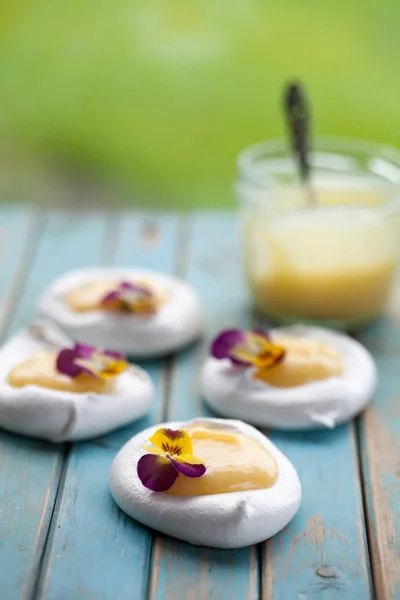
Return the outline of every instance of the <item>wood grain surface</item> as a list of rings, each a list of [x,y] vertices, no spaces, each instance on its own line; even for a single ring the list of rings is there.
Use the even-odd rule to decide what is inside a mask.
[[[362,468],[372,569],[376,590],[376,600],[390,600],[400,598],[400,290],[395,290],[387,315],[360,335],[360,339],[373,354],[377,363],[379,376],[378,389],[372,405],[368,407],[359,420],[359,444],[362,461]]]
[[[0,333],[4,340],[32,319],[37,299],[45,286],[62,272],[75,267],[104,264],[139,265],[181,275],[198,290],[206,311],[206,335],[200,342],[174,356],[142,362],[156,384],[156,400],[150,415],[141,421],[91,442],[58,446],[1,432],[0,442],[0,600],[226,600],[373,600],[400,600],[400,441],[400,294],[393,301],[389,316],[364,332],[360,338],[376,357],[380,383],[374,402],[358,421],[327,432],[299,433],[267,432],[297,468],[303,485],[303,500],[298,515],[282,532],[262,545],[234,551],[226,551],[194,547],[153,532],[124,515],[113,502],[108,487],[109,468],[118,449],[138,430],[167,418],[181,420],[209,414],[198,393],[198,372],[211,338],[222,328],[238,325],[246,328],[255,322],[243,283],[238,225],[233,214],[212,212],[182,215],[134,212],[120,214],[67,212],[34,214],[25,209],[3,208],[0,212]]]

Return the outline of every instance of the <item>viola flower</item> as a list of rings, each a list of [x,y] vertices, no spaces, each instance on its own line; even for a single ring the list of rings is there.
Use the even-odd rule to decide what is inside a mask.
[[[171,488],[179,475],[192,478],[202,477],[207,470],[202,460],[193,456],[193,450],[192,441],[188,432],[184,430],[173,430],[166,428],[161,428],[154,433],[148,440],[153,446],[145,446],[145,450],[149,452],[140,458],[137,465],[137,470],[138,476],[143,486],[155,492],[164,492]]]
[[[220,333],[211,344],[211,352],[212,356],[218,359],[228,358],[235,364],[249,367],[253,366],[260,370],[272,367],[282,361],[285,355],[285,349],[277,344],[273,343],[270,337],[266,332],[260,331],[227,330]]]
[[[76,343],[74,348],[66,348],[61,350],[57,356],[56,367],[59,372],[73,378],[85,373],[97,379],[106,380],[116,376],[128,368],[128,364],[120,353],[106,350],[101,351],[87,345]]]
[[[157,310],[157,299],[154,293],[146,286],[142,284],[137,284],[124,281],[117,285],[117,287],[103,297],[100,302],[100,306],[105,309],[131,313],[135,313],[154,314]]]

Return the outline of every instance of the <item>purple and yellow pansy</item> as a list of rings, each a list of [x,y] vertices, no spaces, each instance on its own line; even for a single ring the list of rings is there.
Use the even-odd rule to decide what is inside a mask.
[[[100,301],[100,305],[103,309],[108,310],[131,313],[152,314],[156,313],[158,306],[158,302],[155,294],[149,287],[143,284],[138,284],[125,281],[122,281],[113,289],[104,296]]]
[[[161,428],[154,433],[149,439],[151,445],[147,445],[143,448],[148,452],[139,459],[137,466],[137,474],[143,486],[154,492],[164,492],[170,489],[176,480],[180,475],[185,477],[194,478],[202,477],[206,471],[206,467],[203,461],[193,455],[193,448],[192,441],[188,432],[184,430],[174,430],[166,428]]]
[[[278,364],[284,359],[285,353],[285,348],[273,342],[267,332],[255,330],[248,331],[236,329],[222,331],[214,340],[211,345],[211,354],[214,358],[221,359],[228,359],[235,365],[246,367],[254,367],[259,371],[270,368]]]
[[[105,350],[100,351],[93,347],[79,343],[76,343],[73,348],[65,348],[61,350],[57,356],[56,363],[56,367],[59,372],[72,378],[76,377],[82,374],[87,374],[96,379],[103,380],[107,380],[118,375],[127,369],[129,365],[125,360],[121,353]]]

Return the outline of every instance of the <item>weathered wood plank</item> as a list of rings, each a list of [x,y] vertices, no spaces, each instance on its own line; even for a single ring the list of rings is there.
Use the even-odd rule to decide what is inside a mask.
[[[298,471],[303,487],[303,499],[298,515],[284,530],[262,546],[262,600],[297,600],[316,595],[322,600],[339,597],[344,600],[367,600],[373,596],[361,487],[359,457],[353,422],[330,431],[286,433],[277,431],[269,431],[269,437],[290,459]]]
[[[387,316],[360,335],[360,339],[373,354],[377,362],[379,377],[378,390],[373,403],[364,413],[360,420],[359,429],[363,475],[368,521],[368,528],[372,568],[376,591],[376,600],[400,600],[400,594],[400,369],[400,289],[393,295],[393,301]]]
[[[39,588],[38,598],[49,600],[108,600],[113,597],[122,600],[142,600],[146,597],[148,569],[151,552],[152,532],[126,516],[114,504],[109,491],[108,477],[111,464],[116,452],[133,434],[162,417],[168,386],[168,373],[163,369],[164,361],[146,361],[143,365],[151,374],[156,385],[157,397],[151,414],[143,420],[95,441],[75,445],[71,453],[65,477],[65,485],[53,523],[44,562],[43,575]],[[179,242],[179,219],[172,217],[165,218],[140,214],[122,215],[121,226],[115,238],[116,246],[107,253],[110,261],[124,265],[138,265],[173,273]]]
[[[194,547],[158,534],[154,543],[153,561],[151,567],[150,600],[200,600],[228,598],[242,600],[255,600],[258,596],[259,585],[258,568],[258,553],[256,547],[230,551]],[[188,253],[186,261],[186,280],[198,290],[206,311],[207,340],[221,328],[246,322],[245,300],[240,272],[240,254],[236,221],[225,214],[212,213],[193,218],[188,231]],[[181,354],[174,368],[168,414],[168,418],[185,420],[201,414],[209,414],[200,401],[197,391],[198,370],[204,355],[206,342]]]
[[[114,454],[110,449],[87,443],[76,444],[70,455],[65,476],[65,483],[55,512],[56,518],[53,522],[44,560],[43,578],[40,584],[37,598],[45,598],[49,600],[109,600],[114,598],[120,600],[142,600],[145,596],[152,535],[148,530],[125,515],[114,503],[109,492],[108,476]]]
[[[262,554],[263,600],[295,600],[316,597],[320,599],[367,600],[372,597],[358,466],[356,441],[352,425],[344,425],[333,431],[323,431],[304,433],[269,432],[269,437],[290,458],[297,470],[303,486],[302,505],[296,518],[279,534],[264,544]]]
[[[90,213],[60,211],[51,215],[41,217],[40,221],[43,229],[38,248],[29,272],[25,274],[24,289],[9,327],[8,334],[10,335],[29,322],[34,315],[37,301],[44,288],[54,279],[70,269],[99,264],[102,258],[103,244],[107,231],[107,221],[105,217],[100,215],[96,216]]]
[[[60,483],[64,457],[63,448],[1,432],[0,437],[1,467],[0,492],[1,530],[0,537],[1,595],[8,600],[20,600],[30,598],[35,588],[36,580],[45,545],[57,490]],[[28,242],[29,256],[26,261],[26,272],[20,271],[17,286],[19,293],[12,299],[16,310],[7,324],[9,333],[13,333],[32,318],[37,298],[44,286],[65,269],[98,262],[106,225],[105,219],[81,216],[77,219],[65,213],[60,213],[42,221],[40,225],[42,235],[35,246],[35,240]],[[14,232],[12,239],[19,244],[19,232]]]
[[[3,592],[6,597],[14,598],[23,591],[24,582],[19,582],[20,567],[24,567],[27,563],[25,557],[29,552],[25,545],[27,537],[35,536],[37,525],[26,520],[23,527],[16,531],[13,526],[21,510],[21,497],[29,492],[29,479],[26,475],[27,469],[21,468],[18,473],[14,473],[14,465],[18,464],[24,467],[24,461],[20,459],[20,449],[18,441],[12,436],[0,431],[0,563],[2,567],[1,579]],[[8,320],[12,314],[13,302],[13,296],[17,291],[19,275],[22,271],[28,243],[34,233],[32,226],[33,222],[32,212],[21,208],[15,209],[3,205],[0,209],[0,285],[1,295],[0,318],[2,333],[6,330]],[[47,461],[43,460],[36,470],[35,478],[40,481],[47,466]],[[35,507],[33,500],[30,504],[30,510],[35,516],[40,515],[40,507]],[[16,552],[20,561],[20,565],[10,565],[10,556],[15,560]],[[10,453],[14,459],[9,458]]]

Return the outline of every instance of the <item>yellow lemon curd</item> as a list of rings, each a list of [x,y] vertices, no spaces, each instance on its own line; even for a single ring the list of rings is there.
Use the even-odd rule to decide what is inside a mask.
[[[85,283],[69,291],[65,297],[66,302],[71,309],[76,312],[86,312],[98,310],[101,306],[102,299],[119,285],[120,281],[112,280],[102,280]],[[138,280],[132,283],[145,286],[152,290],[157,296],[156,303],[161,304],[167,297],[165,290],[157,289],[160,287],[144,280]],[[114,306],[110,301],[108,309],[113,310]]]
[[[193,445],[193,454],[203,460],[206,466],[206,472],[202,477],[195,479],[185,477],[180,475],[167,493],[175,495],[201,495],[225,493],[250,490],[264,489],[273,485],[278,475],[278,468],[274,457],[261,444],[242,434],[229,432],[200,426],[188,429]]]
[[[66,302],[71,309],[76,312],[85,312],[98,310],[102,299],[112,290],[118,286],[118,281],[106,280],[98,281],[85,283],[69,291],[66,295]]]
[[[275,336],[273,341],[284,347],[286,352],[284,358],[281,362],[270,368],[262,369],[256,372],[254,377],[276,387],[293,387],[314,381],[324,379],[342,374],[344,369],[342,358],[338,351],[330,345],[312,338],[303,338],[286,335]]]
[[[29,385],[35,385],[50,389],[68,392],[78,393],[93,392],[101,394],[108,393],[112,391],[114,384],[114,380],[98,380],[88,374],[84,373],[72,378],[57,371],[56,366],[56,362],[57,354],[43,352],[32,356],[14,367],[8,374],[8,382],[11,386],[20,388]]]
[[[395,241],[395,224],[371,209],[364,209],[354,206],[324,206],[313,209],[306,209],[283,216],[267,218],[263,213],[246,217],[244,223],[245,261],[251,290],[257,306],[262,312],[280,317],[343,321],[349,323],[369,320],[382,311],[388,298],[395,275],[398,256]]]

